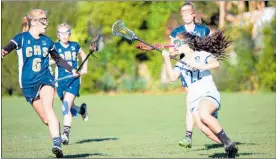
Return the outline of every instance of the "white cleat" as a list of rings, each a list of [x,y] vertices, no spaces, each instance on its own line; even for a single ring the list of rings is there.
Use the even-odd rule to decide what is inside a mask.
[[[62,134],[61,137],[63,145],[68,145],[69,143],[69,138],[64,134]]]

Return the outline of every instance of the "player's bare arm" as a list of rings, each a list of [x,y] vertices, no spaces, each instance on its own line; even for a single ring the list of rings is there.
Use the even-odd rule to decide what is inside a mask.
[[[84,64],[82,70],[81,68],[80,74],[87,74],[88,64],[88,59]],[[83,50],[81,47],[79,53],[82,60],[83,62],[87,56],[87,55]]]
[[[170,81],[172,81],[172,82],[177,80],[179,78],[180,74],[180,72],[176,71],[173,70],[172,65],[170,59],[170,53],[168,51],[164,50],[162,51],[162,55],[163,55],[166,66],[166,67]]]

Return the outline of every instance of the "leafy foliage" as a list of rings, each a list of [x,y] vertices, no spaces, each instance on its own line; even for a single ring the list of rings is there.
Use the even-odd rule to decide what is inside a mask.
[[[96,53],[100,60],[95,60],[89,59],[88,66],[89,73],[82,77],[81,93],[85,92],[94,93],[102,91],[106,92],[111,91],[142,91],[151,89],[168,90],[161,81],[160,77],[163,63],[163,59],[159,52],[155,51],[151,51],[143,52],[135,48],[136,42],[127,40],[120,37],[113,37],[111,33],[111,27],[114,22],[118,20],[122,20],[126,26],[136,33],[140,38],[150,43],[168,43],[168,33],[172,28],[168,27],[171,18],[176,18],[178,25],[182,25],[182,20],[178,13],[183,1],[166,2],[150,1],[130,1],[120,2],[104,1],[54,2],[8,2],[6,1],[2,3],[2,47],[15,35],[21,31],[21,21],[24,15],[32,8],[42,8],[48,10],[49,23],[47,31],[47,35],[56,41],[56,28],[59,23],[66,22],[72,26],[72,31],[71,40],[79,42],[83,49],[88,51],[89,44],[92,38],[99,33],[103,34],[102,49]],[[255,43],[251,36],[251,25],[245,28],[228,26],[226,31],[234,42],[229,51],[235,52],[236,56],[227,61],[221,66],[219,70],[214,71],[214,77],[220,90],[236,91],[247,90],[256,90],[260,89],[264,90],[275,91],[275,58],[270,58],[273,56],[275,43],[275,21],[264,30],[263,39],[263,47],[257,51],[255,48]],[[14,51],[2,60],[2,93],[5,95],[17,95],[21,94],[18,82],[17,58]],[[218,24],[218,17],[219,9],[216,2],[194,2],[198,13],[201,13],[202,18],[205,23],[215,26]],[[175,85],[169,84],[170,89],[180,88],[180,85],[178,81]],[[149,74],[146,78],[138,73],[143,71]],[[141,63],[145,64],[145,70],[140,70]],[[145,60],[139,58],[139,54],[143,54]],[[270,7],[274,5],[274,2],[269,2]],[[238,8],[232,8],[234,12]]]
[[[276,48],[275,50],[276,42],[276,34],[275,36],[276,30],[276,20],[274,19],[270,25],[268,25],[264,28],[263,43],[263,47],[260,52],[260,55],[258,63],[256,65],[256,71],[258,83],[260,84],[261,89],[265,90],[276,91]]]

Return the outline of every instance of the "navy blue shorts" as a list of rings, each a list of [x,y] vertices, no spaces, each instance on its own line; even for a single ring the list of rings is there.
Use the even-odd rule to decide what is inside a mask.
[[[55,78],[51,75],[49,76],[48,76],[43,79],[35,86],[26,88],[22,88],[22,90],[23,94],[27,101],[28,102],[32,105],[33,102],[36,97],[39,97],[39,91],[42,87],[42,86],[46,85],[53,86],[51,87],[55,88],[53,83],[54,79]]]
[[[79,97],[80,81],[80,80],[78,77],[77,79],[69,80],[58,82],[57,87],[57,93],[60,99],[63,100],[64,96],[64,93],[67,92],[72,94],[77,97]]]

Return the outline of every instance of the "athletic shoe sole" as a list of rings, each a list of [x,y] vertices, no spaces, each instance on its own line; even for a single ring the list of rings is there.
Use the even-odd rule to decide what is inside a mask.
[[[56,158],[63,158],[63,153],[61,148],[60,147],[54,146],[52,149],[53,154],[57,155],[56,156]]]

